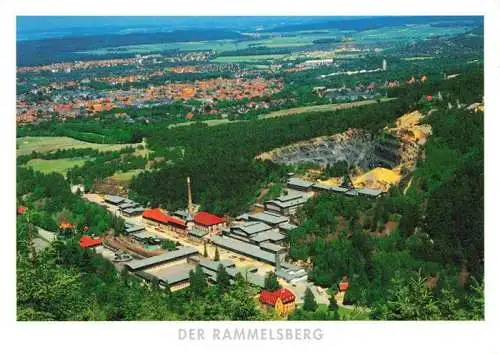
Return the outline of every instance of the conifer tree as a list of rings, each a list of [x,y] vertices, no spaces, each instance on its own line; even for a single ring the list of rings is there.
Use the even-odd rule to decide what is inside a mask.
[[[303,309],[306,311],[315,312],[318,307],[318,305],[312,292],[310,288],[307,288],[306,292],[305,292]]]

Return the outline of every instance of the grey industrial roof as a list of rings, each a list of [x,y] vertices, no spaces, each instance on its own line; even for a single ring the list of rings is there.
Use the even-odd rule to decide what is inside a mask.
[[[331,190],[331,186],[319,184],[315,184],[314,183],[313,188],[321,190],[327,191]]]
[[[120,203],[119,208],[120,209],[126,209],[135,207],[139,204],[135,202],[131,203],[127,203],[129,202],[123,203],[124,202]]]
[[[280,223],[286,222],[290,219],[287,217],[268,212],[261,212],[253,215],[249,215],[249,219],[253,220],[260,221],[273,226]]]
[[[357,190],[359,194],[361,194],[371,196],[377,196],[381,194],[382,192],[382,190],[378,189],[366,188],[362,188]]]
[[[294,198],[294,199],[283,202],[277,199],[271,200],[265,203],[268,204],[274,204],[280,207],[281,208],[287,208],[300,205],[305,203],[307,199],[302,196],[299,197],[301,198]]]
[[[131,233],[131,237],[132,236],[139,239],[156,238],[157,238],[157,235],[147,231],[143,230],[144,231],[140,231]]]
[[[243,241],[248,243],[251,238],[250,238],[246,236],[242,236],[238,234],[232,233],[228,233],[230,234],[224,234],[232,238]]]
[[[264,242],[259,245],[262,249],[267,250],[268,250],[274,253],[284,250],[285,248],[279,245],[271,243],[272,242]]]
[[[290,193],[286,195],[282,195],[274,199],[281,201],[282,202],[286,202],[292,200],[297,199],[303,196],[303,194],[301,193]]]
[[[301,268],[297,266],[290,263],[283,262],[282,264],[281,262],[281,267],[289,270],[296,271],[300,270]]]
[[[295,279],[301,278],[305,276],[307,276],[307,272],[303,269],[300,270],[300,271],[293,273],[287,271],[283,269],[281,269],[275,272],[277,276],[282,278],[289,282]]]
[[[274,264],[275,262],[275,255],[272,253],[263,250],[258,246],[250,244],[246,242],[240,241],[230,237],[223,237],[215,236],[211,239],[213,243],[223,248],[229,249],[238,253],[244,255]]]
[[[293,230],[293,229],[297,228],[297,226],[293,224],[288,223],[284,223],[279,225],[279,228],[287,231]]]
[[[307,181],[297,178],[292,178],[288,180],[288,184],[292,186],[296,186],[304,188],[308,188],[312,186],[314,184],[311,182]]]
[[[177,216],[183,219],[184,220],[186,220],[189,215],[188,211],[186,210],[177,210],[172,214],[175,216]]]
[[[127,262],[127,266],[133,270],[136,270],[162,263],[178,259],[178,258],[187,257],[198,253],[197,250],[191,247],[180,247],[179,249],[161,254],[161,255],[151,257],[139,260],[134,260],[128,263]]]
[[[357,190],[355,189],[353,189],[348,191],[344,194],[346,195],[351,196],[358,196],[359,194]]]
[[[104,199],[106,202],[110,202],[114,204],[118,204],[124,201],[125,198],[119,196],[113,195],[105,195]]]
[[[123,212],[130,215],[134,214],[138,214],[144,212],[145,209],[142,207],[138,207],[134,208],[128,208],[121,211]]]
[[[246,233],[247,234],[251,235],[256,233],[265,231],[270,229],[272,228],[268,225],[262,222],[255,221],[253,222],[248,222],[242,225],[237,225],[230,228],[233,229],[239,229]]]
[[[129,234],[137,232],[143,230],[145,230],[145,227],[140,225],[132,224],[128,224],[130,225],[125,225],[125,233]]]
[[[190,235],[201,238],[202,237],[209,233],[208,232],[203,230],[193,229],[188,232],[189,236]]]
[[[243,220],[248,221],[248,219],[249,215],[247,213],[243,213],[245,214],[242,214],[236,217],[236,220]]]
[[[170,285],[189,280],[189,275],[190,271],[194,269],[194,265],[190,264],[186,262],[185,264],[176,265],[171,267],[169,267],[156,274],[156,277],[162,281]]]
[[[286,236],[278,232],[271,230],[267,230],[269,231],[262,232],[257,234],[256,236],[252,237],[252,241],[259,243],[270,240],[276,242],[278,242],[286,238]]]
[[[231,260],[211,261],[213,260],[201,259],[200,257],[199,262],[200,266],[202,266],[202,268],[206,268],[215,271],[217,271],[220,264],[221,264],[226,268],[228,268],[234,266],[234,264]]]
[[[348,191],[348,188],[346,188],[339,186],[334,186],[330,187],[330,189],[331,191],[344,193]]]

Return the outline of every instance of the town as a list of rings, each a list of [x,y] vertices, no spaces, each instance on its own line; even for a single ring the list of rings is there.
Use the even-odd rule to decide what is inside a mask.
[[[103,33],[75,36],[71,41],[59,36],[19,41],[16,77],[16,184],[18,291],[18,319],[27,320],[364,320],[483,319],[484,260],[483,229],[483,23],[479,17],[431,17],[335,19],[270,19],[266,26],[245,17],[230,25],[221,20],[220,28],[201,29],[193,24],[177,29],[127,33],[108,28]],[[40,294],[41,281],[53,290]]]

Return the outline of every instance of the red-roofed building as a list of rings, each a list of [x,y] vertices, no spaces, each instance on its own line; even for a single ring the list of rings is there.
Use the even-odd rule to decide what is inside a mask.
[[[18,215],[22,215],[25,214],[26,210],[27,212],[27,207],[21,205],[17,207],[17,213]]]
[[[181,219],[170,216],[165,214],[158,208],[154,209],[149,209],[145,210],[143,214],[143,218],[152,222],[153,225],[157,226],[166,225],[167,229],[176,232],[185,234],[187,231],[187,226],[185,221]]]
[[[74,231],[74,226],[70,223],[66,223],[64,222],[60,224],[59,229],[59,235],[66,236],[68,236],[73,235]]]
[[[338,291],[336,295],[335,296],[337,303],[342,304],[343,304],[345,295],[349,287],[349,284],[347,276],[344,276],[338,285]]]
[[[284,288],[271,292],[266,290],[262,291],[259,297],[259,301],[265,309],[272,309],[281,316],[287,315],[295,310],[295,301],[296,297],[294,293],[288,289]]]
[[[226,226],[225,219],[207,212],[202,211],[195,215],[194,220],[196,228],[209,232],[212,236],[216,234],[223,230]]]
[[[80,239],[80,247],[83,248],[88,248],[97,246],[102,244],[104,240],[100,239],[94,239],[88,236],[85,236]]]

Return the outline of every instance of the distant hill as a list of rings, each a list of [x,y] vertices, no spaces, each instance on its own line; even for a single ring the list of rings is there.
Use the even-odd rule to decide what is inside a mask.
[[[38,65],[53,62],[55,58],[66,57],[63,55],[79,51],[86,51],[100,48],[147,44],[176,42],[197,41],[205,41],[226,39],[239,40],[247,39],[248,37],[232,30],[220,29],[194,29],[176,30],[169,32],[145,33],[117,34],[81,36],[74,36],[36,40],[21,41],[16,43],[17,49],[17,66]]]
[[[267,30],[264,32],[290,32],[312,30],[324,30],[328,29],[349,30],[358,31],[409,24],[435,24],[439,26],[450,25],[457,25],[462,24],[475,25],[482,24],[483,20],[482,16],[385,16],[383,17],[373,17],[350,19],[337,19],[329,21],[291,25],[278,26]]]

